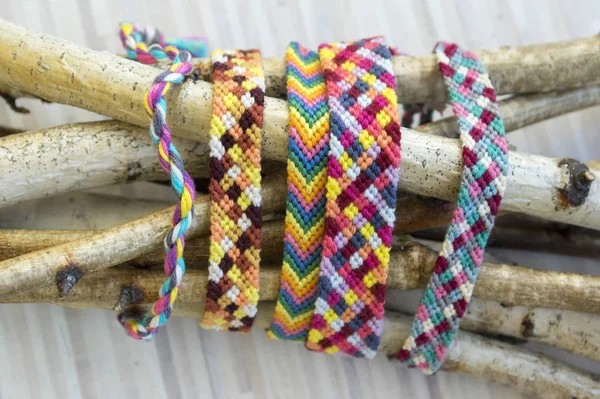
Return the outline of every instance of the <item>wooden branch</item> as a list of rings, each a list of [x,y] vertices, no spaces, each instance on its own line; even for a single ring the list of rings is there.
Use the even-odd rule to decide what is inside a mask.
[[[148,123],[143,104],[143,91],[150,86],[156,74],[156,69],[109,54],[87,50],[65,41],[30,32],[4,21],[0,21],[0,66],[9,72],[0,76],[0,85],[23,90],[47,100],[73,105],[146,127]],[[600,188],[592,184],[596,172],[582,171],[577,164],[526,154],[510,153],[511,167],[503,209],[600,229],[600,212],[593,211],[600,208]],[[460,177],[460,147],[457,141],[422,134],[403,128],[403,157],[400,187],[419,194],[454,201]],[[172,97],[170,107],[170,124],[175,135],[207,143],[212,104],[212,85],[203,81],[189,82],[180,87],[179,94]],[[549,65],[561,71],[557,76],[548,75],[544,84],[552,87],[564,77],[571,87],[573,76],[583,72],[587,80],[594,74],[586,69],[596,58],[600,63],[600,52],[596,51],[600,40],[596,37],[569,44],[556,45],[560,52],[549,51],[546,56],[524,55],[517,50],[499,52],[499,60],[506,61],[507,53],[537,65],[536,76],[542,76]],[[266,158],[284,161],[287,156],[287,131],[288,121],[287,102],[266,97],[263,143],[263,153]],[[577,68],[564,69],[551,60],[577,60]],[[433,58],[428,57],[418,64],[420,73],[433,68]],[[518,76],[525,66],[520,64],[517,71],[511,68],[511,75]],[[532,54],[553,47],[539,46]],[[408,62],[408,56],[400,59],[402,63]],[[589,48],[595,49],[592,57],[588,52]],[[538,79],[530,76],[526,81]],[[578,57],[582,51],[587,55]]]
[[[477,51],[489,74],[498,94],[509,94],[543,92],[586,86],[594,82],[600,83],[596,72],[600,66],[600,37],[594,36],[573,41],[515,47],[506,46],[493,50]],[[393,57],[394,71],[399,103],[441,102],[446,100],[446,88],[440,76],[436,57],[431,55],[417,57],[399,56]],[[286,98],[285,63],[284,58],[268,58],[263,60],[266,78],[267,96]],[[211,82],[212,70],[209,59],[194,59],[195,65],[199,70],[201,79]]]
[[[36,230],[16,229],[0,230],[0,262],[5,260],[64,243],[81,239],[99,233],[99,231],[89,230]],[[404,233],[447,225],[452,217],[453,205],[436,199],[405,196],[397,199],[395,233]],[[268,222],[263,225],[261,255],[282,254],[283,246],[283,223],[274,223]],[[207,257],[208,251],[208,245],[205,237],[186,239],[185,256],[188,262]],[[128,261],[131,265],[139,267],[147,267],[163,262],[164,252],[161,244],[151,251]],[[282,213],[284,204],[282,202],[274,205],[274,211]],[[138,222],[147,223],[146,218],[141,218]]]
[[[498,338],[507,337],[544,343],[592,360],[600,362],[600,316],[580,312],[521,306],[507,306],[495,301],[473,298],[470,303],[466,314],[461,323],[460,329]],[[386,309],[400,312],[409,316],[413,316],[416,308],[416,297],[406,292],[395,292],[386,299]]]
[[[460,331],[450,349],[442,370],[448,372],[460,372],[501,384],[507,385],[524,394],[546,399],[567,397],[590,398],[600,395],[600,383],[591,375],[540,355],[516,347],[512,345],[464,331]],[[410,317],[389,311],[384,316],[383,333],[378,355],[397,353],[408,335],[412,321]],[[261,302],[255,322],[255,329],[267,329],[270,325],[275,306],[273,302]],[[178,304],[174,306],[173,315],[185,317],[198,318],[203,314],[203,303]],[[86,309],[92,307],[87,303],[72,303],[58,303],[58,305]],[[113,304],[109,302],[95,303],[94,308],[112,309]],[[405,367],[399,364],[394,363],[394,367]]]
[[[505,131],[510,132],[564,114],[600,104],[600,85],[548,93],[519,95],[499,102],[500,110],[505,126]],[[434,122],[419,126],[415,130],[425,133],[439,135],[451,138],[459,138],[455,117],[447,117]]]
[[[3,172],[2,178],[3,188],[0,197],[0,206],[7,206],[26,200],[63,193],[72,190],[79,190],[106,185],[130,182],[137,180],[162,180],[168,178],[157,161],[156,148],[150,139],[146,129],[118,121],[105,121],[91,123],[66,125],[0,138],[0,168]],[[208,146],[193,141],[177,139],[175,143],[188,170],[194,177],[206,177],[208,173]]]
[[[585,86],[595,82],[600,82],[595,72],[600,66],[598,54],[600,47],[600,40],[596,35],[592,37],[563,42],[514,47],[506,46],[493,50],[485,50],[476,52],[486,66],[498,94],[510,94],[552,91]],[[438,71],[436,58],[432,55],[415,57],[401,56],[393,57],[394,70],[400,103],[415,103],[429,101],[438,102],[446,100],[446,90]],[[43,61],[58,45],[68,42],[49,36],[33,33],[6,21],[0,19],[0,33],[12,39],[6,46],[30,46],[43,58],[38,68],[45,69],[51,64]],[[285,78],[285,63],[283,58],[266,58],[263,62],[265,71],[268,96],[284,98],[286,93]],[[209,59],[195,59],[194,63],[200,72],[199,78],[210,81],[212,73]],[[21,93],[18,89],[10,85],[0,86],[0,91],[16,97]],[[13,56],[10,51],[5,54]],[[3,37],[1,42],[7,41]]]
[[[474,292],[475,297],[502,302],[505,306],[516,305],[573,310],[600,314],[600,297],[596,294],[600,289],[600,277],[547,271],[484,262]],[[0,298],[4,302],[48,302],[63,301],[90,302],[118,297],[121,286],[137,285],[143,292],[146,301],[155,301],[164,276],[162,270],[150,270],[142,272],[138,269],[120,268],[88,274],[74,287],[69,296],[63,298],[53,285],[54,280],[16,282],[6,287],[1,273],[0,280],[3,294]],[[405,290],[424,288],[429,279],[437,257],[437,252],[419,243],[411,241],[395,245],[392,252],[388,274],[388,287]],[[39,251],[0,263],[3,271],[5,264],[12,264],[15,270],[30,273],[29,269],[34,265],[39,270],[49,269],[57,272],[64,269],[63,259],[57,250],[70,246],[75,254],[100,246],[98,238],[103,239],[103,232],[73,242]],[[206,262],[202,262],[200,268],[188,268],[177,300],[182,303],[195,302],[206,296]],[[280,276],[280,260],[263,262],[260,273],[261,291],[261,300],[273,300],[277,298]],[[268,238],[265,255],[281,255],[281,246],[283,226],[280,221],[266,222],[264,238]],[[121,255],[121,248],[116,249],[117,254],[104,245],[103,259],[94,259],[95,265],[118,264],[126,261],[129,255]],[[196,255],[205,259],[208,245],[208,237],[201,237],[191,246],[199,251]],[[118,227],[119,231],[127,230],[144,231],[138,223],[129,223]],[[71,260],[87,273],[91,268],[76,258]],[[130,247],[147,246],[147,242],[141,243],[130,241]],[[163,255],[157,255],[152,263],[162,263]],[[59,259],[51,265],[48,259]],[[154,247],[161,242],[159,238],[154,243]],[[121,247],[125,247],[127,243],[122,241]],[[31,286],[36,286],[37,290],[31,290]],[[137,222],[151,217],[137,219]],[[19,290],[14,288],[18,282]]]

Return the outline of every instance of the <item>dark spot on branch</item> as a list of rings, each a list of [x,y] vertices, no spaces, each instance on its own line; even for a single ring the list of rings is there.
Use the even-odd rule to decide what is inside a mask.
[[[16,103],[17,98],[14,97],[8,94],[2,93],[0,93],[0,97],[2,97],[6,102],[9,107],[15,112],[23,114],[29,114],[30,112],[27,108],[18,106]]]
[[[141,163],[138,161],[134,161],[136,162],[131,162],[127,165],[126,169],[127,177],[126,179],[128,183],[129,182],[137,180],[141,176],[143,171],[142,168]]]
[[[199,80],[200,80],[201,74],[200,70],[198,69],[194,69],[191,75],[192,82],[195,83]]]
[[[141,307],[139,306],[130,306],[126,308],[122,312],[125,319],[130,320],[140,319],[147,315],[146,311]]]
[[[589,194],[590,188],[596,177],[589,169],[586,165],[574,159],[568,158],[562,158],[557,165],[563,169],[563,187],[558,188],[556,193],[555,200],[558,209],[565,210],[574,207],[578,207],[585,203]]]
[[[119,298],[113,309],[118,312],[122,311],[131,305],[139,304],[143,300],[144,296],[143,290],[139,287],[134,285],[130,285],[121,287]]]
[[[531,315],[528,313],[523,319],[521,325],[520,331],[523,337],[525,338],[529,338],[534,336],[534,332],[535,326],[531,318]]]
[[[83,277],[84,273],[81,269],[77,264],[73,263],[69,260],[67,265],[56,273],[56,284],[59,291],[59,294],[62,298],[64,296],[68,296],[77,282]]]

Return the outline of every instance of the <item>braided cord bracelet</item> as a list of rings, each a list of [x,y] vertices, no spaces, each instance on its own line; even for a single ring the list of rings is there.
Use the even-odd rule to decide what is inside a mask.
[[[287,180],[288,192],[286,206],[284,241],[284,255],[280,291],[272,324],[267,334],[271,338],[305,341],[313,314],[315,297],[321,259],[322,242],[325,225],[325,187],[327,180],[327,157],[329,150],[329,115],[326,96],[327,92],[318,54],[292,42],[288,47],[286,53],[286,68],[290,126],[288,142]]]
[[[463,160],[462,180],[456,208],[431,277],[420,303],[412,327],[411,334],[396,357],[410,367],[421,368],[427,375],[436,372],[441,365],[456,333],[471,297],[487,241],[492,230],[504,191],[508,169],[508,158],[504,127],[493,88],[486,70],[475,54],[461,50],[455,44],[439,43],[436,49],[440,70],[448,89],[453,111],[456,116],[462,144]]]
[[[350,43],[337,43],[320,46],[319,53],[326,81],[330,114],[330,149],[328,165],[326,224],[323,245],[321,268],[315,310],[306,344],[308,349],[330,353],[341,351],[359,357],[374,358],[380,341],[388,262],[395,216],[396,193],[399,174],[400,152],[400,128],[390,50],[381,37]]]
[[[128,58],[137,60],[145,64],[155,64],[162,60],[169,61],[173,59],[178,51],[186,51],[190,53],[192,57],[202,57],[206,56],[207,50],[207,43],[206,38],[201,36],[180,38],[165,38],[160,31],[152,27],[139,25],[133,23],[125,22],[120,24],[120,37],[126,52]]]
[[[124,313],[118,314],[118,319],[132,337],[139,339],[149,339],[158,328],[168,320],[180,286],[185,270],[185,263],[183,257],[183,252],[185,244],[184,235],[192,221],[193,215],[193,204],[195,197],[195,189],[193,181],[184,169],[183,163],[177,150],[171,141],[171,133],[166,122],[167,108],[164,96],[173,85],[181,84],[187,75],[191,73],[193,68],[190,62],[191,56],[187,51],[179,51],[175,46],[163,51],[172,61],[172,66],[167,70],[159,74],[155,79],[153,85],[148,91],[145,98],[145,108],[151,121],[150,128],[150,135],[153,141],[158,147],[158,155],[159,161],[164,170],[170,175],[172,187],[179,198],[172,219],[172,228],[165,237],[164,244],[166,255],[164,266],[164,270],[168,278],[159,290],[159,298],[151,308],[151,315],[135,320],[128,319]],[[133,40],[146,40],[145,36],[139,32],[133,31],[134,27],[130,24],[123,24],[120,28],[124,46]],[[159,45],[153,45],[153,51],[156,55],[159,51]]]
[[[259,269],[262,219],[260,187],[261,179],[261,133],[263,122],[264,96],[265,84],[260,52],[256,50],[242,51],[227,51],[217,50],[212,53],[213,74],[213,112],[209,142],[211,170],[210,187],[210,222],[211,237],[209,259],[209,277],[206,306],[201,326],[210,329],[249,332],[256,316],[259,293]]]

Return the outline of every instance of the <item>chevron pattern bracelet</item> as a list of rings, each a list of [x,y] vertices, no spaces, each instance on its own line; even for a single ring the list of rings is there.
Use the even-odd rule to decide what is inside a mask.
[[[286,67],[290,130],[288,142],[288,159],[287,164],[288,180],[284,240],[284,256],[282,270],[281,287],[272,324],[268,332],[268,337],[275,338],[302,341],[306,339],[313,313],[321,258],[321,252],[325,221],[325,187],[327,180],[327,156],[329,152],[329,113],[327,103],[325,82],[320,63],[318,54],[302,47],[293,41],[288,47],[286,54]]]

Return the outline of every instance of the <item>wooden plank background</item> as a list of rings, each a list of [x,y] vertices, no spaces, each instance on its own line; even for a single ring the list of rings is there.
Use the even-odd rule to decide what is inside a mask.
[[[520,397],[513,390],[462,375],[442,373],[430,378],[387,361],[383,355],[370,362],[310,353],[299,345],[269,341],[259,329],[247,336],[202,331],[194,320],[173,318],[152,342],[136,342],[126,337],[111,312],[66,309],[50,305],[1,305],[0,314],[0,398],[109,398],[128,397],[285,398],[322,397],[493,398]],[[159,27],[168,35],[204,34],[210,38],[210,47],[260,48],[265,56],[282,56],[290,39],[315,48],[321,42],[385,35],[389,43],[410,54],[428,54],[438,39],[454,41],[472,50],[566,40],[595,34],[600,31],[600,4],[597,0],[559,1],[398,0],[341,1],[311,0],[221,1],[177,0],[3,0],[0,5],[0,16],[35,31],[58,36],[97,50],[122,51],[116,30],[119,20],[130,20]],[[146,182],[131,185],[32,201],[0,211],[0,228],[105,228],[161,208],[165,203],[139,201],[139,197],[150,194],[172,201],[172,196]],[[596,107],[511,133],[509,142],[521,151],[559,157],[567,156],[586,161],[600,158],[599,114]],[[103,117],[70,107],[25,100],[20,102],[33,112],[28,116],[17,115],[0,103],[0,124],[31,130],[69,122],[95,120]],[[599,273],[598,261],[516,251],[491,250],[489,254],[506,262],[515,262],[541,268]],[[528,345],[531,349],[547,353],[591,371],[600,372],[600,366],[539,345]]]

